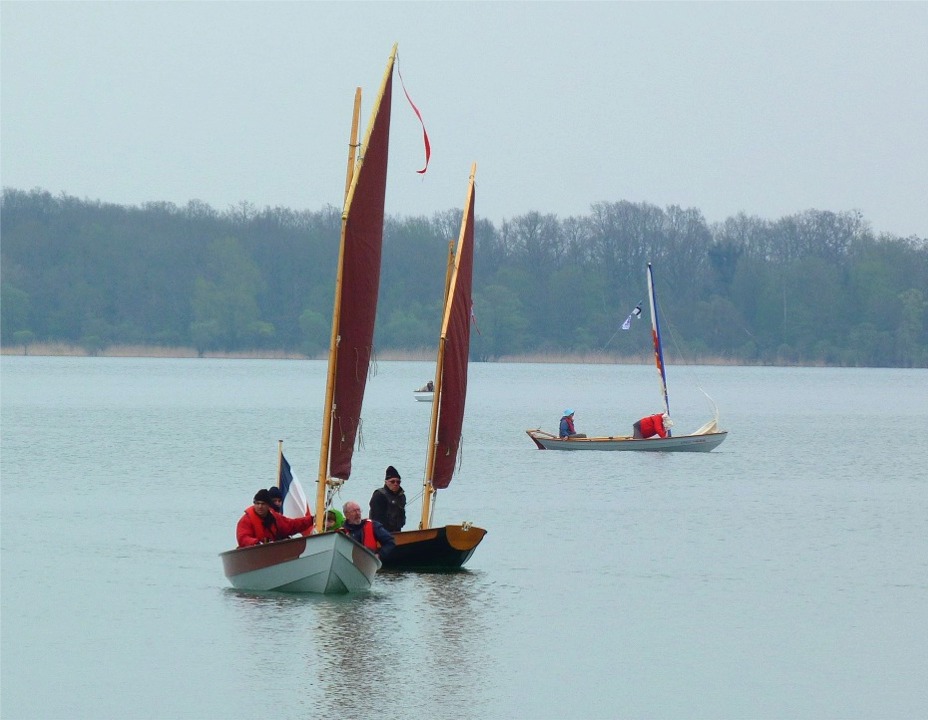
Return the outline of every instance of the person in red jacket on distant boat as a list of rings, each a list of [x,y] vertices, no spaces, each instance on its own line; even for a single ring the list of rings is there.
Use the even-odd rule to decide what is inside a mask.
[[[650,438],[656,435],[662,438],[666,438],[669,434],[669,428],[674,424],[666,413],[660,413],[642,418],[633,424],[633,437],[637,439],[643,439]]]
[[[255,494],[252,506],[246,509],[238,523],[236,531],[238,547],[247,547],[282,540],[312,528],[314,521],[311,515],[300,518],[288,518],[271,509],[271,496],[267,489],[261,489]]]

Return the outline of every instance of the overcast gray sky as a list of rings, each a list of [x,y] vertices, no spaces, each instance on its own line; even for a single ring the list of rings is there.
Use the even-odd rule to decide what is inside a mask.
[[[877,232],[928,236],[928,3],[851,3],[253,2],[4,2],[0,6],[2,184],[124,204],[199,199],[222,211],[239,202],[313,210],[341,203],[354,87],[363,86],[365,123],[393,41],[399,43],[399,70],[426,123],[432,145],[432,162],[425,177],[416,174],[423,161],[421,130],[395,75],[387,214],[425,215],[462,206],[471,162],[478,162],[476,214],[496,222],[535,210],[564,217],[588,214],[592,202],[625,200],[699,208],[710,223],[740,212],[772,219],[804,210],[860,210]]]

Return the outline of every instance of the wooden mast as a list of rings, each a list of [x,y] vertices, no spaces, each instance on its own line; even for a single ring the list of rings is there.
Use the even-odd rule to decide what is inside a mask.
[[[433,483],[437,437],[438,416],[440,411],[445,351],[453,295],[456,283],[459,264],[459,252],[468,229],[467,218],[469,217],[477,164],[473,162],[470,175],[461,228],[456,253],[453,249],[453,243],[449,243],[449,257],[446,275],[445,300],[441,332],[439,342],[430,427],[426,469],[423,491],[422,512],[419,529],[426,529],[431,527],[432,508],[436,491]]]
[[[336,412],[335,403],[338,350],[341,340],[340,316],[341,318],[349,215],[357,188],[365,154],[368,150],[374,125],[389,81],[392,76],[398,45],[394,43],[363,141],[359,144],[361,90],[356,88],[346,179],[346,191],[341,223],[338,268],[335,286],[335,299],[333,305],[333,317],[322,431],[317,486],[315,527],[317,532],[324,530],[324,515],[326,510],[327,490],[330,484],[329,471],[333,418]]]
[[[340,238],[340,247],[333,308],[332,327],[326,387],[320,456],[317,483],[315,522],[315,532],[322,532],[324,527],[328,466],[334,392],[336,363],[339,339],[339,322],[341,307],[341,289],[343,272],[345,245],[345,225],[347,217],[347,204],[358,156],[358,140],[361,106],[361,88],[357,87],[355,95],[349,143],[345,193]]]
[[[431,513],[432,497],[436,491],[432,484],[435,460],[437,428],[442,386],[445,337],[443,331],[440,335],[435,375],[433,383],[433,398],[428,439],[425,475],[423,482],[423,488],[422,511],[419,529],[428,529],[431,525]],[[450,287],[453,274],[455,256],[454,251],[454,240],[449,240],[444,294],[443,315],[447,312]]]
[[[652,327],[652,338],[654,349],[655,362],[659,377],[661,393],[664,406],[664,411],[669,417],[669,400],[662,346],[656,294],[651,263],[647,263],[647,280]],[[671,434],[668,429],[668,437]]]
[[[361,108],[361,100],[362,88],[357,86],[355,95],[354,106],[348,152],[346,179],[343,206],[347,199],[354,173],[356,163],[358,148],[358,138]]]

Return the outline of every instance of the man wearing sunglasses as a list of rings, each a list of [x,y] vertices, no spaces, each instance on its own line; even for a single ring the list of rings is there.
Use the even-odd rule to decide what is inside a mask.
[[[370,519],[376,520],[382,524],[389,532],[393,533],[401,531],[406,521],[405,509],[406,503],[406,497],[401,484],[401,477],[397,470],[391,465],[386,468],[384,486],[374,491],[370,501]]]

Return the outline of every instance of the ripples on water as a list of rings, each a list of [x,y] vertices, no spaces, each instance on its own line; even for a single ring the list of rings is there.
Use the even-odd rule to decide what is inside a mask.
[[[278,438],[299,477],[311,487],[317,461],[325,364],[294,361],[2,358],[2,678],[0,715],[6,718],[245,718],[269,702],[277,716],[512,718],[668,717],[927,717],[928,502],[928,371],[753,368],[701,368],[670,372],[671,407],[679,429],[695,428],[706,418],[706,401],[688,388],[697,382],[713,395],[731,436],[712,454],[564,453],[535,451],[524,429],[554,428],[563,406],[575,407],[578,430],[619,432],[658,407],[653,367],[472,364],[462,468],[435,508],[438,523],[472,520],[490,531],[464,572],[443,575],[382,573],[365,596],[325,597],[241,593],[227,586],[217,554],[234,545],[234,524],[256,489],[273,483]],[[399,468],[412,498],[424,464],[429,406],[413,401],[412,393],[433,371],[429,363],[381,363],[369,386],[361,451],[342,499],[367,501],[389,463]]]

